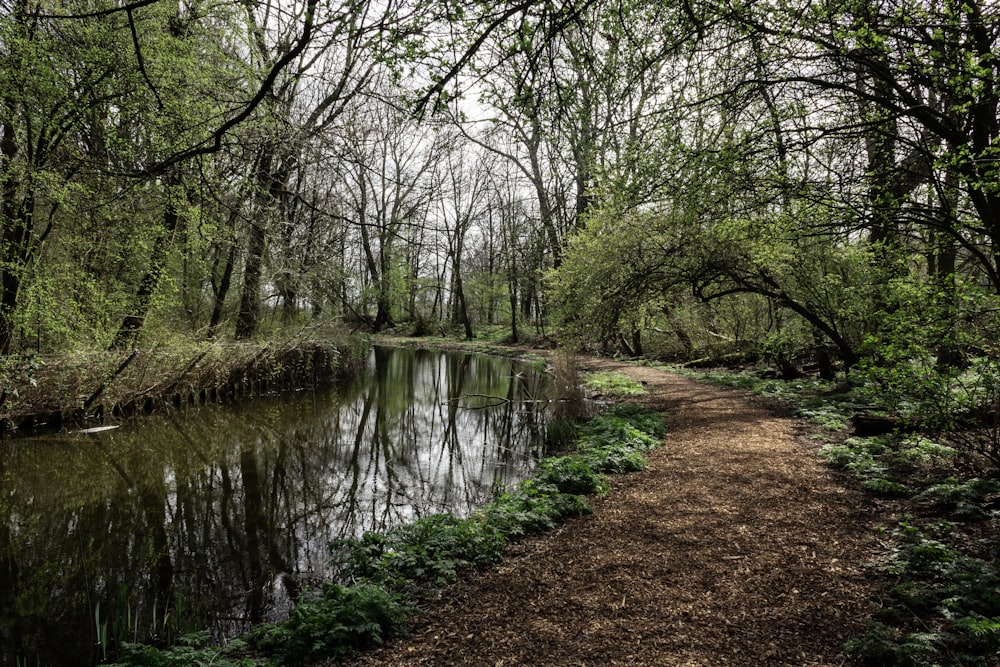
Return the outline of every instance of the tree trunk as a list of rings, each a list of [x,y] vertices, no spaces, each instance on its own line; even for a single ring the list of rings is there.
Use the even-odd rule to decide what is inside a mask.
[[[940,317],[947,327],[940,339],[937,351],[937,365],[940,369],[957,368],[963,364],[963,355],[957,340],[956,331],[957,312],[955,275],[957,263],[957,243],[953,234],[943,231],[937,231],[933,235],[932,261],[928,262],[929,277],[939,295]],[[946,171],[941,205],[943,224],[949,229],[958,224],[957,215],[959,176],[955,169],[951,168]]]
[[[236,322],[235,339],[242,340],[251,338],[256,334],[260,319],[261,307],[260,292],[261,288],[264,256],[267,242],[267,230],[272,212],[288,176],[287,170],[279,171],[276,165],[277,158],[275,146],[265,146],[257,162],[256,184],[257,188],[255,214],[250,226],[244,272],[240,307]]]
[[[455,310],[458,319],[464,326],[465,335],[467,340],[472,340],[474,336],[469,317],[461,272],[460,261],[457,255],[453,257],[453,270],[454,288],[456,297]]]
[[[0,354],[4,355],[9,352],[13,341],[18,301],[30,253],[34,208],[33,189],[25,173],[13,165],[14,160],[22,159],[17,130],[14,119],[22,102],[17,98],[18,90],[9,89],[1,92],[0,107],[4,121],[0,127],[0,173],[4,174],[0,188],[0,280]],[[24,63],[23,45],[28,39],[28,3],[24,0],[15,0],[12,9],[12,35],[5,45],[8,49],[5,66],[9,72],[17,72]]]
[[[234,267],[236,256],[236,243],[230,243],[228,252],[220,281],[216,291],[213,309],[208,330],[208,337],[213,338],[218,334],[218,330],[221,324],[223,314],[226,300],[231,286]]]
[[[144,325],[155,294],[160,284],[179,224],[180,218],[175,201],[175,187],[180,184],[180,177],[176,172],[169,175],[166,180],[166,197],[162,229],[155,240],[147,272],[143,275],[134,299],[131,311],[125,316],[112,344],[112,349],[124,349],[135,346]]]
[[[243,279],[243,287],[239,311],[236,322],[235,340],[243,340],[251,338],[256,334],[259,323],[261,306],[260,299],[260,292],[263,258],[266,241],[265,221],[261,220],[251,222]]]

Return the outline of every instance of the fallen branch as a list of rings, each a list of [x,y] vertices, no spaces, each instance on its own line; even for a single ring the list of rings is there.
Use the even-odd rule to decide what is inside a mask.
[[[88,410],[91,406],[103,393],[108,385],[123,372],[140,353],[140,349],[134,349],[130,355],[121,363],[112,376],[99,386],[91,396],[84,401],[83,406],[84,411]]]

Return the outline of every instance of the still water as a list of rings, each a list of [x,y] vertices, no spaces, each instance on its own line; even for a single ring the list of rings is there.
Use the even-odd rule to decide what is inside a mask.
[[[328,542],[440,512],[466,513],[491,499],[496,488],[526,477],[541,454],[548,378],[510,360],[456,353],[376,347],[363,375],[333,390],[263,398],[232,405],[199,406],[136,420],[110,432],[25,438],[0,442],[0,665],[91,665],[113,657],[121,641],[164,639],[207,627],[218,637],[231,636],[257,622],[283,618],[298,588],[327,573]]]

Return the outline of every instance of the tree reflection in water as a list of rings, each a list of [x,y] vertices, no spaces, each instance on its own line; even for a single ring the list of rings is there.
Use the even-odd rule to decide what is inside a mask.
[[[204,406],[135,421],[118,430],[84,436],[64,435],[15,440],[0,444],[0,663],[90,665],[103,659],[99,636],[103,624],[110,658],[120,641],[165,639],[208,626],[218,636],[234,634],[251,624],[287,615],[300,586],[326,573],[328,542],[446,511],[462,515],[491,499],[495,488],[525,477],[541,454],[548,380],[509,360],[455,353],[375,348],[366,373],[336,390],[262,399],[231,406]]]

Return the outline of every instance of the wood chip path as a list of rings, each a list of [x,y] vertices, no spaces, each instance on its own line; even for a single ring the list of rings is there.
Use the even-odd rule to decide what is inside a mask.
[[[584,360],[587,369],[621,372],[645,383],[649,392],[642,401],[655,410],[666,412],[669,429],[664,446],[649,455],[650,465],[645,471],[613,478],[610,494],[594,501],[594,514],[569,521],[554,532],[513,545],[501,566],[467,577],[427,606],[410,636],[346,663],[356,665],[473,665],[491,667],[522,665],[791,666],[848,665],[840,650],[845,640],[863,631],[872,593],[863,568],[872,556],[874,525],[880,522],[874,502],[823,466],[801,423],[778,415],[771,405],[736,391],[698,383],[675,374],[604,360]]]

